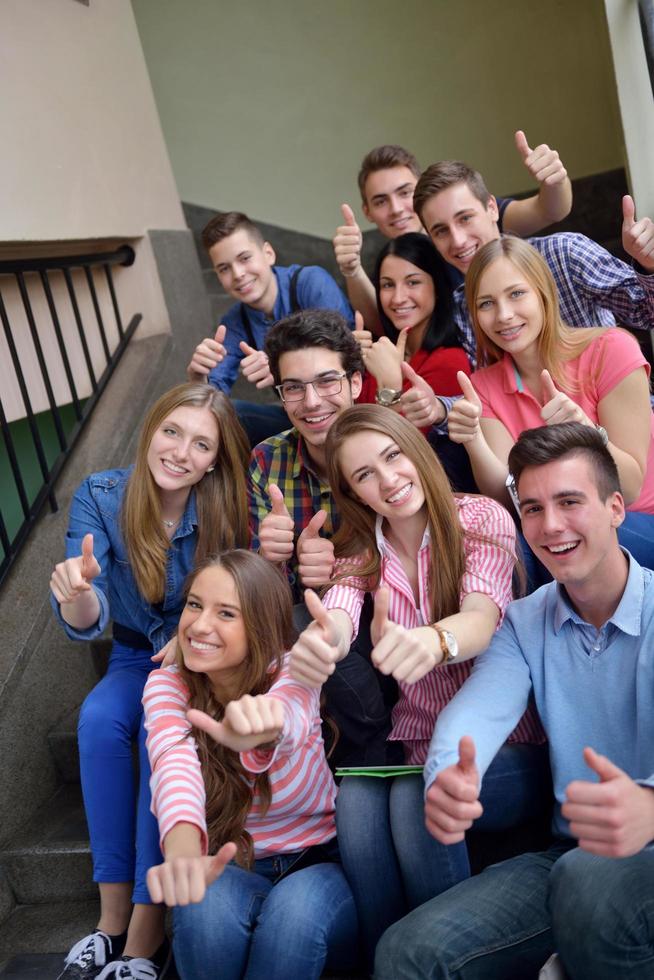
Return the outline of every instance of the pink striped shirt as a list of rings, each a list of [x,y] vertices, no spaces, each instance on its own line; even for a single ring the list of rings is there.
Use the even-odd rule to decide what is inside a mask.
[[[285,659],[282,671],[268,693],[284,703],[285,721],[280,742],[271,750],[256,749],[239,754],[246,775],[269,771],[272,800],[267,812],[262,816],[259,795],[255,794],[245,827],[253,839],[255,858],[296,851],[331,840],[335,835],[335,784],[325,758],[319,711],[319,693],[291,679]],[[186,717],[190,694],[175,665],[151,673],[145,685],[143,700],[148,751],[152,772],[150,785],[152,797],[151,810],[158,819],[161,843],[176,823],[185,822],[197,826],[201,833],[203,854],[208,846],[205,812],[205,790],[192,727]]]
[[[512,575],[515,562],[515,526],[508,512],[497,502],[482,496],[455,496],[459,519],[464,531],[465,571],[460,586],[460,600],[475,592],[491,598],[500,611],[499,628],[506,608],[512,597]],[[474,659],[437,667],[414,685],[399,684],[400,694],[392,714],[393,726],[388,739],[403,741],[407,764],[424,764],[437,716],[470,674]],[[377,546],[381,556],[380,585],[385,585],[390,591],[389,620],[411,629],[431,623],[433,618],[429,602],[429,568],[431,549],[429,530],[425,531],[418,555],[419,605],[415,600],[412,589],[400,560],[382,532],[382,519],[378,517],[376,529]],[[323,600],[326,609],[339,608],[348,613],[357,632],[365,592],[372,591],[364,579],[351,579],[330,588]],[[535,709],[530,706],[508,741],[542,743],[545,738]],[[336,567],[337,572],[353,559],[340,559]]]

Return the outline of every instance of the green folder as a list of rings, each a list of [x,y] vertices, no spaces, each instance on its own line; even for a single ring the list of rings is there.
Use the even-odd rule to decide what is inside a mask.
[[[335,776],[360,776],[384,778],[415,774],[422,774],[423,770],[423,766],[375,766],[371,767],[352,767],[336,768]]]

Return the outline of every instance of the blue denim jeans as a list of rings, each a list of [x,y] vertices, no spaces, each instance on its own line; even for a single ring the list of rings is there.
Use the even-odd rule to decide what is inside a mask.
[[[574,847],[574,840],[558,841],[545,852],[524,854],[491,867],[417,909],[391,927],[379,941],[375,963],[375,980],[536,980],[540,968],[555,949],[559,952],[569,980],[643,980],[654,977],[654,852],[647,849],[628,859],[598,858]]]
[[[231,863],[209,889],[202,903],[174,909],[173,944],[176,966],[182,980],[302,980],[319,978],[324,968],[347,970],[355,966],[357,954],[357,924],[353,898],[339,863],[313,864],[276,881],[298,855],[280,855],[256,861],[254,871],[246,871]]]
[[[343,866],[355,899],[363,947],[371,966],[376,945],[384,930],[402,916],[470,876],[470,866],[465,842],[445,847],[430,835],[424,824],[424,785],[422,776],[401,776],[392,780],[366,777],[346,777],[341,784],[337,801],[338,837]],[[512,744],[501,748],[483,779],[481,798],[485,813],[474,825],[479,830],[504,830],[540,816],[551,803],[551,786],[547,746]]]
[[[152,649],[138,650],[114,641],[107,673],[86,698],[81,708],[78,727],[81,780],[96,882],[135,882],[133,902],[152,904],[145,881],[148,868],[162,861],[157,820],[150,811],[150,768],[146,749],[141,700],[146,679],[154,667],[151,660]],[[139,751],[138,785],[133,762],[133,744],[136,740]]]
[[[257,404],[234,398],[233,404],[239,420],[247,435],[251,448],[255,447],[258,443],[291,427],[291,423],[286,412],[281,404]]]

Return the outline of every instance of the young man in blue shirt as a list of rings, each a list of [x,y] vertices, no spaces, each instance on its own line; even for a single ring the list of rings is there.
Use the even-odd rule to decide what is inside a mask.
[[[228,395],[237,376],[239,365],[245,377],[259,389],[271,386],[273,381],[263,349],[266,334],[274,323],[298,310],[317,308],[333,310],[341,314],[351,326],[353,322],[352,309],[334,279],[319,266],[275,266],[275,250],[264,238],[259,228],[242,212],[225,212],[213,217],[202,232],[202,241],[223,288],[236,302],[227,312],[214,337],[205,338],[197,345],[186,371],[189,381],[207,381]],[[281,405],[252,403],[235,400],[236,410],[253,446],[265,438],[289,427],[289,421]]]
[[[469,679],[439,717],[425,768],[427,829],[443,844],[459,842],[481,813],[478,791],[487,767],[533,695],[549,740],[555,799],[552,846],[542,853],[524,854],[491,867],[422,906],[389,929],[377,946],[377,979],[436,978],[521,980],[534,976],[555,949],[570,980],[642,978],[654,976],[654,832],[654,572],[643,568],[619,547],[616,532],[625,514],[615,464],[600,431],[577,422],[523,432],[511,451],[508,464],[517,486],[523,531],[528,543],[553,576],[555,581],[509,606],[504,624],[477,662]]]

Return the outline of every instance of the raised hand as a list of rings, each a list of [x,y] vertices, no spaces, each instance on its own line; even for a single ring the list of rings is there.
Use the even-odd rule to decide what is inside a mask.
[[[236,752],[249,751],[257,746],[272,745],[280,738],[284,724],[284,705],[279,699],[269,695],[255,695],[245,695],[227,704],[222,722],[217,721],[203,711],[191,708],[187,713],[187,718],[192,725],[203,730],[218,743]]]
[[[541,417],[546,425],[552,425],[567,422],[577,422],[593,426],[592,422],[579,406],[566,394],[557,389],[548,371],[543,369],[541,376],[543,408],[541,410]]]
[[[298,538],[297,547],[298,569],[300,577],[304,586],[314,588],[324,585],[330,581],[335,560],[333,543],[326,538],[320,536],[319,532],[327,517],[327,512],[319,510],[311,519]]]
[[[577,838],[581,848],[597,855],[609,857],[627,857],[637,853],[654,839],[654,790],[639,785],[606,757],[587,747],[584,751],[584,761],[599,777],[599,782],[580,780],[572,781],[567,787],[565,801],[562,806],[562,814],[569,821],[571,834]]]
[[[365,354],[373,346],[373,335],[371,331],[365,329],[363,317],[359,311],[355,311],[355,326],[352,332],[353,336],[359,345],[361,353],[365,361]]]
[[[101,569],[93,553],[93,535],[89,533],[84,536],[82,543],[82,552],[80,556],[68,559],[56,565],[50,579],[50,587],[58,603],[62,604],[73,603],[85,592],[89,592],[92,588],[90,583],[100,574]]]
[[[236,852],[236,844],[228,843],[220,848],[216,855],[203,857],[176,857],[148,870],[146,881],[153,903],[158,904],[165,903],[168,907],[181,906],[201,902],[205,896],[206,890],[222,873],[227,865],[233,858]]]
[[[401,367],[404,362],[404,358],[408,333],[406,329],[399,333],[397,340],[395,344],[386,336],[380,338],[369,347],[362,350],[365,367],[376,379],[379,386],[400,389],[402,385],[402,371]]]
[[[524,132],[520,130],[515,133],[515,144],[525,166],[538,183],[550,186],[563,182],[567,176],[567,172],[557,152],[544,143],[532,150],[529,146]]]
[[[290,652],[290,673],[294,679],[313,688],[319,688],[334,671],[336,663],[341,656],[342,633],[336,620],[324,606],[316,593],[308,588],[304,594],[306,606],[313,619],[309,625],[300,635]]]
[[[187,367],[187,377],[190,382],[206,382],[209,374],[226,356],[226,350],[224,344],[226,333],[226,326],[222,324],[217,328],[214,338],[205,338],[197,346]]]
[[[435,652],[436,633],[428,626],[410,630],[388,619],[389,591],[382,586],[375,595],[373,619],[371,625],[371,637],[373,644],[371,659],[379,671],[385,675],[392,675],[395,680],[410,684],[416,683],[437,666],[441,658],[441,654]]]
[[[177,635],[175,634],[161,649],[158,653],[154,654],[151,659],[154,663],[159,664],[163,668],[169,666],[175,662],[177,647]]]
[[[402,362],[401,367],[403,379],[409,382],[411,387],[401,395],[400,408],[402,414],[413,424],[419,428],[425,428],[441,422],[445,419],[445,410],[443,404],[433,391],[430,385],[421,377],[415,371],[407,362]]]
[[[294,537],[294,522],[285,504],[283,494],[277,485],[269,484],[268,491],[272,504],[272,508],[268,515],[262,520],[259,530],[259,550],[262,556],[271,562],[278,563],[288,561],[293,557]]]
[[[465,736],[459,741],[459,758],[458,762],[441,771],[427,791],[425,806],[425,823],[430,834],[443,844],[447,845],[457,843],[463,840],[466,832],[481,815],[483,811],[479,798],[480,781],[475,759],[475,746],[471,737]]]
[[[457,379],[464,397],[455,402],[448,416],[448,430],[450,439],[455,443],[464,444],[473,442],[481,436],[480,418],[482,411],[482,404],[469,377],[462,371],[457,371]]]
[[[625,195],[622,200],[623,217],[622,230],[622,242],[624,250],[642,266],[647,271],[654,271],[654,223],[651,218],[646,217],[636,221],[635,212],[635,205],[631,196]]]
[[[357,223],[351,207],[347,204],[342,204],[341,209],[345,223],[337,228],[333,241],[335,257],[341,273],[346,277],[353,277],[361,270],[361,263],[362,232]]]
[[[245,341],[241,341],[239,345],[240,349],[246,356],[241,360],[240,365],[243,374],[248,381],[254,384],[259,389],[272,386],[275,382],[269,367],[268,358],[264,351],[260,351],[248,345]]]

